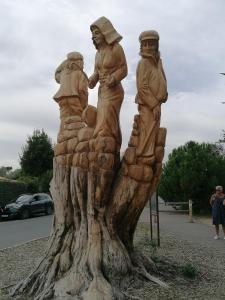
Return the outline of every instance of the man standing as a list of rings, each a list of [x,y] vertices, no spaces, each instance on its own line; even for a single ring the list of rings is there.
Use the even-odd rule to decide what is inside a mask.
[[[139,141],[137,149],[137,156],[141,157],[152,162],[154,161],[154,155],[155,143],[160,124],[161,104],[167,100],[167,84],[165,75],[160,57],[159,46],[159,34],[153,30],[141,32],[139,37],[140,45],[140,54],[142,58],[139,62],[136,75],[137,93],[135,102],[137,103],[140,116],[139,131]]]

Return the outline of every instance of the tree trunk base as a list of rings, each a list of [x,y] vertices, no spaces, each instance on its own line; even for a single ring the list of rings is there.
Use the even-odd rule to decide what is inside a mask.
[[[138,220],[144,207],[157,185],[162,167],[163,149],[166,133],[165,129],[160,129],[156,145],[159,150],[155,158],[147,159],[143,157],[137,157],[135,146],[128,147],[123,159],[119,163],[118,154],[115,150],[113,138],[107,137],[83,141],[84,135],[78,135],[83,138],[79,144],[76,138],[69,141],[76,144],[76,148],[78,152],[58,155],[54,158],[53,171],[53,177],[50,188],[51,194],[54,201],[55,213],[51,236],[48,249],[35,271],[15,288],[13,295],[24,299],[25,294],[36,300],[54,299],[111,300],[139,299],[128,294],[127,290],[132,289],[130,284],[135,282],[136,289],[141,287],[145,279],[161,286],[166,287],[165,283],[148,273],[147,269],[157,274],[157,271],[153,262],[134,252],[133,239]],[[69,147],[69,143],[59,145],[58,151],[64,151],[64,146]],[[96,147],[89,149],[90,144]],[[135,117],[136,123],[139,118]]]
[[[134,281],[139,282],[141,288],[141,282],[146,279],[163,286],[165,285],[158,279],[148,274],[144,266],[147,261],[133,252],[129,252],[119,237],[115,233],[111,234],[107,224],[104,211],[98,203],[98,199],[97,188],[100,184],[104,184],[104,180],[101,180],[103,175],[90,173],[82,169],[59,165],[55,159],[54,166],[54,176],[51,185],[51,192],[54,198],[56,211],[53,224],[52,234],[49,242],[49,246],[44,257],[34,271],[28,278],[17,286],[13,293],[14,296],[24,295],[33,296],[35,300],[54,299],[72,299],[95,300],[132,299],[126,291],[130,283]],[[154,263],[149,261],[148,267],[155,271]],[[88,183],[88,193],[85,194],[80,191],[87,187]],[[93,184],[97,184],[94,188]]]

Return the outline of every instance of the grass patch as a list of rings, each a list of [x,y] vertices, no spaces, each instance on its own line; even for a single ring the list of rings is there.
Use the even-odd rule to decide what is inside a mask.
[[[183,275],[188,278],[193,279],[196,277],[197,273],[196,267],[194,266],[190,263],[187,263],[183,266],[182,271]]]
[[[150,256],[152,260],[156,263],[160,261],[160,259],[158,255],[157,254],[157,248],[158,246],[156,241],[153,240],[149,242],[150,248]]]

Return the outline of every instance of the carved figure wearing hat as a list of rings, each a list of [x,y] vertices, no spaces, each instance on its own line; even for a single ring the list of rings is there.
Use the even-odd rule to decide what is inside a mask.
[[[60,108],[60,115],[61,119],[69,116],[76,115],[81,116],[83,109],[87,106],[88,98],[88,80],[85,73],[83,71],[83,56],[78,52],[72,52],[67,55],[67,59],[61,63],[59,67],[56,70],[55,74],[55,78],[56,82],[60,84],[60,88],[54,96],[54,100],[59,104]]]
[[[140,45],[140,54],[142,57],[138,65],[136,75],[137,94],[135,101],[137,103],[140,116],[140,121],[139,125],[140,133],[139,138],[140,136],[139,144],[137,148],[137,156],[146,157],[154,160],[154,153],[155,143],[160,124],[161,104],[167,100],[167,83],[160,56],[159,47],[159,34],[153,30],[141,32],[139,37]]]
[[[119,149],[121,145],[121,134],[119,118],[120,110],[124,95],[124,91],[121,82],[127,75],[127,64],[123,49],[119,43],[122,38],[117,32],[110,21],[106,17],[101,17],[93,23],[90,27],[92,34],[92,39],[97,51],[95,58],[95,66],[93,75],[89,79],[89,88],[94,88],[98,81],[100,84],[98,93],[97,116],[97,120],[93,138],[102,137],[113,137],[115,140]]]

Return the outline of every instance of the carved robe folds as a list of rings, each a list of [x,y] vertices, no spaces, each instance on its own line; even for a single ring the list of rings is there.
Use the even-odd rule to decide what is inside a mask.
[[[120,82],[127,74],[127,68],[125,56],[122,47],[117,43],[112,46],[108,46],[102,51],[98,51],[96,55],[95,66],[95,71],[94,75],[96,79],[100,81],[100,84],[98,93],[97,116],[97,122],[96,127],[94,133],[94,137],[101,136],[112,137],[116,140],[119,150],[121,145],[121,133],[119,119],[120,110],[121,106],[124,96],[124,91],[121,83]],[[114,83],[112,87],[107,86],[107,81],[110,77],[114,79]]]
[[[138,65],[137,70],[137,93],[135,102],[138,104],[138,108],[140,116],[139,122],[139,126],[140,132],[139,141],[137,149],[137,156],[141,156],[148,157],[154,156],[155,143],[160,124],[160,111],[161,103],[166,101],[167,97],[167,84],[165,75],[163,69],[161,59],[157,61],[154,57],[150,56],[141,59]],[[158,109],[158,118],[154,113],[154,109]]]

